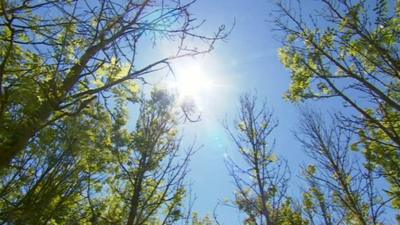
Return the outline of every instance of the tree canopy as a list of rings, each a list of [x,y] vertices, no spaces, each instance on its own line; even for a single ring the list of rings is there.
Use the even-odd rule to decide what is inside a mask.
[[[322,0],[311,10],[303,11],[304,2],[279,0],[273,15],[276,34],[281,44],[277,56],[291,78],[284,99],[297,105],[300,113],[291,136],[276,136],[278,117],[260,94],[246,92],[239,96],[237,114],[228,113],[220,128],[226,131],[225,144],[231,148],[223,159],[233,185],[231,196],[216,205],[212,216],[195,210],[190,177],[191,162],[202,143],[193,143],[186,139],[186,126],[201,120],[189,117],[196,107],[189,97],[161,85],[147,83],[149,76],[163,72],[175,76],[172,64],[179,59],[211,53],[218,42],[225,40],[230,32],[222,24],[209,33],[202,29],[204,24],[192,11],[196,1],[166,0],[36,0],[0,0],[0,224],[53,225],[102,225],[115,224],[138,225],[221,225],[217,207],[233,207],[238,215],[238,224],[255,225],[388,225],[400,220],[400,0]],[[304,156],[298,173],[291,175],[294,166],[281,154],[283,150],[274,144],[295,138]],[[331,113],[302,105],[306,101],[322,102],[329,99],[341,103]],[[160,50],[165,44],[173,51],[166,53]],[[150,51],[157,52],[153,58],[145,59]],[[239,83],[235,88],[242,90],[247,87]],[[199,86],[210,85],[199,82]]]
[[[353,143],[352,149],[362,151],[369,162],[368,169],[378,169],[391,185],[391,189],[387,190],[393,197],[394,207],[399,208],[400,185],[400,150],[399,128],[400,114],[399,89],[399,38],[400,6],[398,1],[389,1],[381,0],[369,2],[367,1],[323,0],[323,9],[309,20],[300,15],[294,10],[295,6],[286,6],[282,1],[279,5],[282,16],[276,19],[277,26],[285,35],[282,47],[279,51],[280,60],[291,73],[292,82],[286,96],[290,101],[301,101],[307,99],[340,98],[347,107],[353,109],[353,115],[341,115],[343,121],[342,125],[349,128],[358,135],[358,140]]]
[[[121,2],[110,0],[93,1],[63,0],[30,2],[32,1],[2,1],[0,13],[1,17],[0,64],[0,147],[2,154],[0,161],[0,168],[7,167],[12,159],[27,146],[30,139],[36,135],[38,131],[64,117],[78,114],[93,101],[103,102],[111,94],[117,97],[134,98],[138,91],[136,80],[141,79],[148,73],[167,68],[170,61],[174,59],[212,51],[215,41],[225,38],[224,27],[220,27],[215,34],[208,36],[196,32],[199,26],[189,12],[189,8],[195,2],[183,3],[176,1],[129,1]],[[150,37],[155,42],[164,38],[177,40],[176,54],[166,56],[144,65],[138,63],[136,58],[140,45]],[[205,42],[204,46],[191,46],[185,42],[190,37]]]

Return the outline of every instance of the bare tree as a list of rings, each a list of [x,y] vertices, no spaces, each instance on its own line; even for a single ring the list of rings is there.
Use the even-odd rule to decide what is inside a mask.
[[[350,150],[355,137],[352,132],[340,126],[340,122],[335,117],[330,121],[324,121],[321,115],[317,112],[306,109],[302,111],[302,120],[296,136],[303,146],[305,151],[312,160],[310,165],[305,169],[304,175],[309,187],[304,194],[304,208],[307,216],[313,224],[324,224],[328,225],[339,224],[375,224],[373,225],[383,224],[383,213],[391,199],[385,198],[385,196],[375,183],[379,181],[379,176],[372,170],[367,170],[369,162],[364,160],[360,154]]]
[[[236,189],[236,198],[233,204],[247,216],[244,224],[268,224],[266,225],[280,224],[283,219],[281,214],[283,205],[287,199],[286,192],[288,187],[289,173],[286,161],[279,159],[273,151],[274,142],[270,137],[271,133],[278,124],[273,118],[272,112],[267,109],[265,103],[258,107],[256,97],[245,94],[240,99],[240,105],[239,114],[232,126],[225,125],[226,130],[238,149],[238,152],[241,157],[241,161],[234,161],[231,157],[227,157],[226,164],[233,179]]]

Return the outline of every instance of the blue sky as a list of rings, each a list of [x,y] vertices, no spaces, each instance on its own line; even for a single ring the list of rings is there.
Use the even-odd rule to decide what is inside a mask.
[[[290,76],[280,63],[277,56],[279,43],[276,39],[277,33],[272,32],[272,24],[268,22],[273,5],[272,1],[259,0],[247,1],[234,0],[230,1],[218,0],[200,0],[194,5],[193,12],[200,18],[208,20],[203,29],[207,32],[214,30],[220,24],[231,25],[235,20],[235,27],[225,43],[219,43],[211,54],[198,57],[194,60],[198,60],[207,76],[216,80],[217,88],[209,93],[203,93],[202,122],[187,125],[184,132],[188,140],[196,136],[196,142],[203,147],[192,159],[190,176],[188,177],[192,182],[192,186],[196,199],[194,210],[204,214],[212,214],[217,203],[226,199],[233,199],[234,187],[224,164],[224,154],[228,154],[237,159],[236,150],[225,133],[221,123],[224,118],[230,119],[237,114],[238,98],[241,93],[248,91],[257,91],[260,100],[265,98],[280,124],[273,134],[276,139],[276,153],[288,160],[292,171],[292,192],[297,189],[296,175],[299,171],[299,166],[305,159],[299,145],[294,139],[292,132],[297,125],[298,111],[295,105],[286,101],[282,97],[290,82]],[[237,210],[221,206],[217,211],[220,222],[231,225],[241,223]],[[174,67],[179,68],[179,61]],[[187,71],[189,75],[191,71]]]
[[[283,99],[284,94],[290,83],[290,75],[280,63],[277,54],[280,44],[277,40],[279,34],[273,31],[273,24],[267,21],[272,19],[271,13],[275,6],[271,0],[254,0],[250,1],[236,0],[198,0],[191,11],[197,19],[206,19],[206,22],[199,30],[205,33],[215,32],[219,25],[224,24],[228,27],[235,21],[235,25],[226,42],[217,43],[215,50],[209,54],[199,56],[178,61],[173,64],[177,76],[192,76],[196,74],[212,81],[213,87],[198,88],[196,95],[196,102],[201,111],[202,121],[195,123],[188,123],[184,125],[183,135],[188,144],[196,140],[197,145],[203,147],[192,157],[191,170],[188,179],[192,184],[192,193],[196,198],[193,210],[203,215],[207,214],[212,215],[214,209],[218,202],[228,199],[232,200],[235,188],[224,164],[224,155],[228,154],[232,158],[238,158],[235,148],[226,134],[221,123],[224,119],[230,120],[237,115],[238,99],[243,92],[256,91],[260,100],[266,99],[268,104],[279,123],[272,138],[276,138],[275,150],[278,155],[288,160],[292,175],[291,186],[289,191],[292,196],[298,195],[300,165],[305,163],[306,159],[300,145],[293,136],[293,132],[298,124],[298,106]],[[242,220],[239,216],[237,210],[228,207],[220,206],[217,211],[219,221],[228,225],[240,224]],[[328,109],[334,104],[329,100],[322,103],[312,102],[312,107]],[[145,60],[152,60],[154,53],[147,52],[141,57]],[[312,1],[302,5],[307,8]],[[200,81],[198,85],[205,85]]]

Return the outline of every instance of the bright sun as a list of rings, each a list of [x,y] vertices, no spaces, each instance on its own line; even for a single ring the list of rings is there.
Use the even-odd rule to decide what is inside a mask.
[[[197,104],[201,104],[200,102],[205,100],[210,95],[212,91],[215,86],[215,84],[212,79],[208,76],[206,71],[203,66],[197,63],[190,63],[184,64],[175,69],[175,77],[170,86],[177,91],[178,95],[180,99],[191,99]]]

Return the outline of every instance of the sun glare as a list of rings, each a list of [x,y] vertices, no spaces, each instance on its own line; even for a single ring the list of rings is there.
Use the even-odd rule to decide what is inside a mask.
[[[170,86],[176,91],[180,99],[190,99],[194,101],[198,106],[203,101],[210,95],[214,88],[215,84],[210,76],[208,76],[207,72],[204,66],[194,62],[192,63],[187,63],[177,67],[175,71],[175,76],[173,81],[172,81]]]

